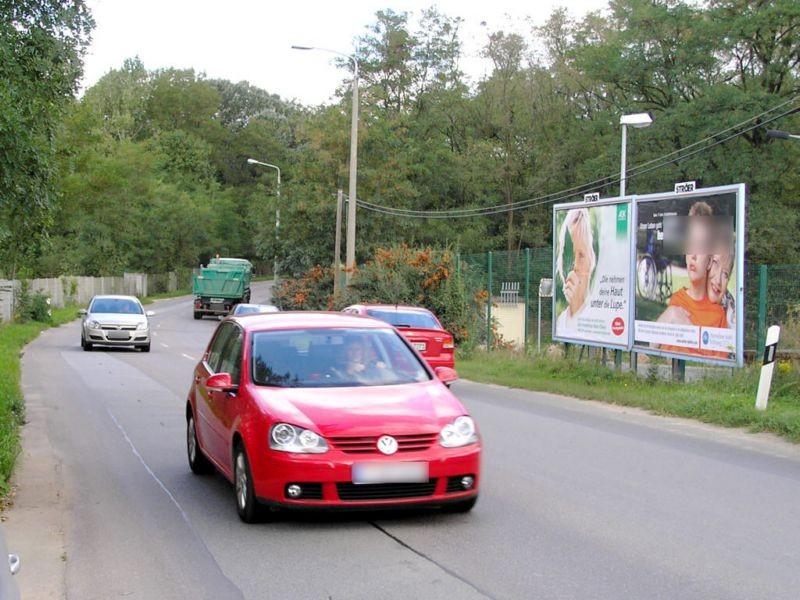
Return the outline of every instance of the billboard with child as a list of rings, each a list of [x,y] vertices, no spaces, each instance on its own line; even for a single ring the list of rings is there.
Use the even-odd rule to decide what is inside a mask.
[[[683,193],[656,194],[635,197],[635,254],[634,351],[722,364],[741,365],[743,360],[743,307],[744,209],[745,195],[744,184]]]
[[[631,344],[631,307],[632,297],[631,274],[632,235],[631,200],[618,198],[602,202],[561,204],[555,206],[553,215],[554,249],[553,340],[625,349]]]

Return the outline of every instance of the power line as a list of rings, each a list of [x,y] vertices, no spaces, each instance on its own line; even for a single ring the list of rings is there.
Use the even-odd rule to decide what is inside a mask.
[[[589,191],[595,190],[600,183],[603,187],[618,184],[620,180],[619,175],[602,178],[577,186],[542,196],[494,206],[438,211],[428,211],[390,207],[362,200],[357,201],[358,206],[370,211],[391,216],[437,219],[467,218],[479,216],[486,216],[523,209],[564,200]],[[800,96],[796,96],[761,113],[682,148],[628,169],[628,180],[674,163],[680,162],[695,155],[713,148],[800,110],[796,107],[720,139],[719,136],[735,130],[753,121],[757,120],[798,100]],[[712,144],[703,146],[687,153],[686,151],[713,140]]]

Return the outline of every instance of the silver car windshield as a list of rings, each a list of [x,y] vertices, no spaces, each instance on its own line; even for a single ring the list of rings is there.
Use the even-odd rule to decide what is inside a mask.
[[[431,379],[427,370],[398,333],[392,330],[362,329],[316,328],[258,332],[254,334],[251,348],[253,381],[258,385],[282,387],[342,387],[394,385],[427,381]]]
[[[143,314],[142,308],[136,301],[122,298],[98,298],[93,301],[89,312],[94,313],[123,314]]]

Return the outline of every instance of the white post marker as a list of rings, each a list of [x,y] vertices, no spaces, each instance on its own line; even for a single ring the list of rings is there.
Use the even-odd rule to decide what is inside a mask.
[[[767,332],[766,339],[764,357],[760,377],[755,407],[759,410],[766,410],[770,388],[774,370],[777,347],[780,331],[780,326],[775,325],[770,327]]]

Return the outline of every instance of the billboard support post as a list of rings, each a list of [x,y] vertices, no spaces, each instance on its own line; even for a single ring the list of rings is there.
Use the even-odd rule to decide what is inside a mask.
[[[759,265],[759,291],[757,337],[757,348],[760,349],[764,347],[764,336],[766,332],[766,305],[767,287],[768,269],[767,265]]]
[[[682,359],[672,359],[672,380],[677,382],[684,383],[685,381],[685,377],[686,361]]]

